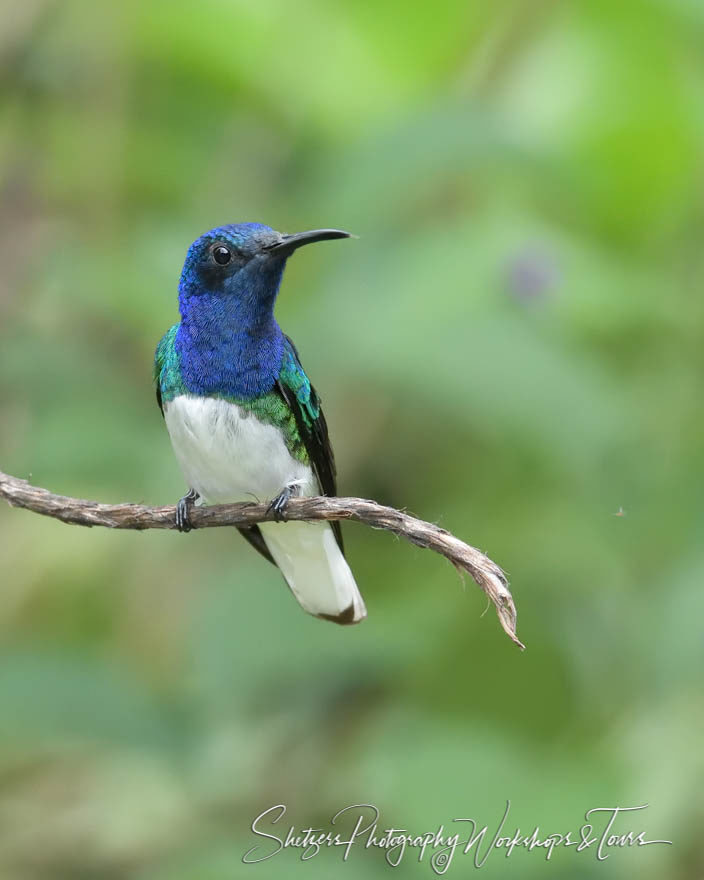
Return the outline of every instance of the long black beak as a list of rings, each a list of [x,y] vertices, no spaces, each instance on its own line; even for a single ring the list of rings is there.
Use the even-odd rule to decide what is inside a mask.
[[[265,248],[266,253],[281,255],[288,255],[301,246],[321,241],[351,237],[351,233],[342,230],[334,229],[319,229],[288,235],[283,235],[280,241]]]

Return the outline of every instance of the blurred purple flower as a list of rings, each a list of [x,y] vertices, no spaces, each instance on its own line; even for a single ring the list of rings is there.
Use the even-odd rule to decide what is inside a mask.
[[[524,249],[509,260],[508,267],[508,287],[510,295],[517,300],[524,302],[531,302],[542,301],[558,284],[560,280],[560,273],[553,255],[544,250],[533,246]]]

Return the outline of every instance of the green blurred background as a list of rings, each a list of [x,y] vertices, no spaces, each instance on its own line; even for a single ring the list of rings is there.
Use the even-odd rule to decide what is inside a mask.
[[[617,824],[675,844],[617,852],[598,864],[593,852],[492,856],[482,875],[668,878],[704,877],[700,838],[703,821],[704,416],[701,405],[704,321],[704,8],[698,0],[375,2],[65,2],[6,2],[0,8],[0,448],[1,469],[63,493],[109,501],[175,502],[185,489],[154,399],[150,368],[156,341],[176,317],[176,284],[189,242],[215,224],[255,219],[286,231],[329,225],[351,229],[361,240],[306,249],[288,267],[277,314],[323,396],[337,454],[341,494],[370,496],[437,522],[489,553],[510,574],[526,653],[511,646],[478,590],[438,557],[361,526],[346,526],[347,553],[369,606],[369,619],[360,627],[341,629],[303,615],[276,572],[227,529],[189,534],[90,532],[0,505],[0,877],[15,880],[218,880],[243,876],[382,877],[389,871],[380,852],[326,852],[305,864],[291,851],[259,866],[242,866],[254,815],[282,801],[296,827],[322,823],[347,803],[374,802],[386,823],[424,832],[464,815],[494,826],[511,798],[510,830],[576,831],[590,807],[651,803],[647,813]],[[433,876],[408,853],[401,876]],[[469,876],[470,858],[456,860],[447,875]]]

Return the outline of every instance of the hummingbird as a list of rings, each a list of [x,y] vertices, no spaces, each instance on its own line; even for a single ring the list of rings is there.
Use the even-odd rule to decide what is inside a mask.
[[[286,507],[291,497],[299,495],[336,495],[336,472],[334,458],[320,398],[304,370],[296,347],[275,321],[274,308],[287,260],[298,248],[316,242],[350,237],[350,233],[336,229],[321,229],[286,235],[260,223],[240,223],[216,227],[200,236],[188,249],[178,288],[180,321],[168,330],[157,346],[154,367],[157,400],[176,456],[189,490],[177,504],[176,524],[179,531],[190,531],[192,504],[216,504],[256,499],[268,502],[275,521],[237,529],[250,545],[278,568],[301,607],[310,614],[340,624],[355,624],[366,616],[366,607],[345,557],[340,522],[286,522]]]

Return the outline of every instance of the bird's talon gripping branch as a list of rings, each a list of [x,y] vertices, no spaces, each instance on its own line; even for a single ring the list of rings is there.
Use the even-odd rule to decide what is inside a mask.
[[[270,503],[267,509],[267,513],[273,512],[275,522],[283,522],[287,521],[286,510],[289,500],[296,494],[293,487],[287,485]]]
[[[191,521],[190,512],[195,502],[198,500],[199,496],[195,490],[189,488],[189,492],[179,500],[176,509],[175,519],[177,528],[180,532],[185,533],[191,531],[194,527]]]

